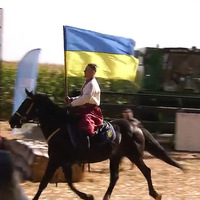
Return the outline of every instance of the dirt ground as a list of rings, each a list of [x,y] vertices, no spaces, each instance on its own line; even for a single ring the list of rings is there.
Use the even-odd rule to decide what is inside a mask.
[[[172,157],[176,159],[186,167],[186,172],[183,172],[175,168],[170,166],[155,158],[144,158],[146,165],[151,168],[153,184],[157,192],[162,194],[163,196],[162,200],[200,200],[200,153],[178,152],[170,152]],[[112,194],[111,200],[150,200],[152,199],[148,194],[148,190],[146,181],[143,176],[137,168],[131,169],[130,162],[126,159],[124,159],[121,168],[119,180],[116,185]],[[75,186],[82,191],[94,195],[96,200],[101,200],[109,184],[109,161],[105,161],[91,165],[91,172],[86,171],[83,182],[75,183]],[[58,183],[58,187],[54,184],[49,184],[47,188],[43,192],[40,199],[43,200],[64,200],[68,199],[77,200],[79,199],[68,187],[65,183]],[[37,190],[39,183],[33,183],[28,181],[21,184],[25,193],[29,199],[32,199]],[[0,134],[9,139],[17,137],[10,134],[10,129],[7,122],[0,122]]]

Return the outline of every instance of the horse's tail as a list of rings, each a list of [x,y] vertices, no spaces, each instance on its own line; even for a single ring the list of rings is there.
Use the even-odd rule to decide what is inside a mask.
[[[151,154],[152,155],[161,160],[170,165],[178,168],[182,170],[184,170],[183,166],[182,166],[176,161],[170,157],[166,151],[160,144],[151,134],[149,131],[144,128],[141,128],[141,129],[143,132],[145,139],[145,150]]]

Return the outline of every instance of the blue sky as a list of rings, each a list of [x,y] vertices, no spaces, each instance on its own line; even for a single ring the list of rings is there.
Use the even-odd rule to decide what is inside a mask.
[[[40,63],[51,63],[64,64],[63,41],[63,25],[67,25],[91,30],[107,34],[132,38],[136,41],[136,49],[148,46],[154,47],[158,44],[162,47],[190,47],[195,46],[200,49],[200,29],[199,24],[200,14],[199,10],[200,6],[200,0],[100,0],[12,0],[1,0],[0,7],[3,8],[3,60],[18,61],[23,57],[25,53],[34,48],[41,48]]]

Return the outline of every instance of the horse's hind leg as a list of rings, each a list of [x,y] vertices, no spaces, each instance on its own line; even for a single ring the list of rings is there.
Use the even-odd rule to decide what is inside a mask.
[[[38,200],[40,195],[41,195],[42,192],[46,187],[49,182],[52,178],[56,170],[59,166],[55,162],[51,162],[51,161],[50,159],[46,168],[45,173],[39,186],[39,188],[34,198],[32,199],[34,200]]]
[[[135,164],[140,170],[146,179],[148,184],[149,194],[151,196],[155,199],[157,200],[161,200],[162,196],[156,192],[153,186],[151,178],[151,169],[147,167],[142,158],[143,157],[139,158],[141,157],[137,158],[134,157],[136,156],[128,156],[128,157],[131,161],[135,163]]]
[[[72,167],[71,169],[72,165],[70,164],[63,164],[62,166],[63,172],[65,176],[67,182],[69,186],[72,190],[73,191],[82,199],[87,200],[94,200],[94,197],[92,195],[83,193],[76,189],[73,184],[72,181]]]
[[[176,161],[170,157],[165,149],[161,145],[151,134],[147,129],[143,128],[141,128],[142,131],[145,137],[145,150],[147,151],[154,156],[159,159],[167,163],[172,166],[176,167],[182,170],[184,170],[183,166],[182,166]]]
[[[104,196],[103,200],[109,200],[114,187],[115,186],[117,181],[119,178],[119,165],[121,158],[119,157],[112,157],[110,160],[110,183],[108,188]]]

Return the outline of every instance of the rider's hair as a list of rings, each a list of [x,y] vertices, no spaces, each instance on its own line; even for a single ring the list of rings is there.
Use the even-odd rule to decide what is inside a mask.
[[[89,66],[89,67],[96,72],[97,68],[97,65],[92,63],[91,63],[87,65]]]

